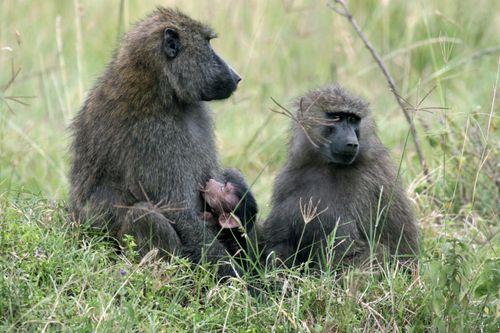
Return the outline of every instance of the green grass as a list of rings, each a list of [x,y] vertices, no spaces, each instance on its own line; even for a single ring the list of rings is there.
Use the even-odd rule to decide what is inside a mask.
[[[285,160],[289,120],[271,112],[271,96],[285,105],[306,90],[336,80],[370,100],[382,140],[390,149],[396,162],[401,160],[403,181],[416,210],[422,232],[422,251],[419,273],[412,277],[391,266],[374,271],[353,269],[341,277],[333,271],[304,275],[295,270],[263,272],[264,290],[259,298],[251,297],[246,288],[247,279],[234,279],[225,284],[215,281],[209,267],[193,267],[179,258],[170,263],[138,259],[132,249],[121,255],[102,237],[67,222],[64,209],[68,191],[68,124],[109,59],[120,33],[162,1],[79,1],[51,1],[21,1],[5,0],[0,2],[0,330],[18,331],[240,331],[369,332],[378,331],[411,332],[500,332],[499,185],[498,84],[500,52],[500,6],[496,0],[472,1],[351,1],[351,10],[392,73],[403,96],[415,104],[431,89],[421,109],[414,114],[425,157],[431,171],[431,185],[425,182],[411,141],[404,145],[409,129],[382,75],[346,20],[327,8],[326,1],[233,1],[227,0],[166,2],[213,26],[220,36],[213,45],[244,77],[239,90],[227,101],[211,103],[216,115],[218,144],[223,164],[240,168],[251,182],[265,219],[274,177]],[[19,68],[19,74],[8,84]]]

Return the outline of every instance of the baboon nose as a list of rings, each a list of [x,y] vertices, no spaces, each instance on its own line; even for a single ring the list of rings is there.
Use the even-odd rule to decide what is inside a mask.
[[[234,73],[233,76],[233,78],[236,84],[238,84],[242,79],[238,74]]]
[[[230,66],[230,70],[232,78],[237,85],[242,79],[236,71],[231,67]]]
[[[355,142],[348,142],[345,148],[347,152],[354,153],[357,151],[359,144]]]

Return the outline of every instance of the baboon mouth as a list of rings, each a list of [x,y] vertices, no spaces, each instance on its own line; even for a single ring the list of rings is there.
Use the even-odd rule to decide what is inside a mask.
[[[355,161],[357,154],[358,153],[354,154],[336,153],[332,153],[332,160],[331,158],[332,163],[342,165],[348,165],[352,164]]]
[[[206,91],[202,92],[201,97],[202,101],[208,101],[225,99],[231,96],[233,92],[237,89],[237,83],[231,80],[231,81],[220,81],[215,83],[211,88]]]

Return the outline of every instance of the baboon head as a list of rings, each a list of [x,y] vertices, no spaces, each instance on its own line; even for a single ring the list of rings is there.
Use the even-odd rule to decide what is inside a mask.
[[[229,229],[241,226],[241,222],[237,216],[231,213],[236,209],[240,201],[242,195],[241,190],[237,185],[229,182],[221,183],[213,179],[210,179],[203,190],[202,195],[207,204],[217,216],[219,225],[220,227]]]
[[[327,163],[342,166],[350,165],[354,163],[362,152],[369,147],[367,140],[364,136],[370,136],[373,129],[372,123],[368,117],[368,104],[361,99],[352,95],[337,85],[330,85],[323,88],[311,91],[296,102],[297,112],[296,122],[292,144],[292,153],[304,156],[313,157]]]
[[[216,37],[215,33],[208,27],[175,10],[163,8],[159,8],[136,25],[125,37],[117,56],[118,63],[124,66],[134,66],[136,71],[142,71],[153,76],[162,93],[168,95],[173,95],[179,102],[188,103],[228,98],[236,89],[238,83],[241,79],[238,75],[213,49],[210,44],[210,40]]]
[[[211,178],[206,184],[202,192],[202,196],[210,207],[217,213],[230,212],[235,209],[239,202],[242,194],[241,191],[237,186],[237,185],[229,182],[223,183],[217,181]]]
[[[211,178],[205,185],[205,187],[201,190],[201,194],[206,203],[218,219],[220,228],[233,228],[242,226],[242,223],[249,231],[252,227],[256,216],[258,212],[257,204],[252,194],[245,189],[245,185],[229,182],[222,183]]]

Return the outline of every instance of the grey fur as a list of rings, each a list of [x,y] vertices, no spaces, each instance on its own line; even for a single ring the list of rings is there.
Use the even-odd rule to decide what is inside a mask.
[[[205,258],[212,262],[218,261],[226,255],[225,247],[217,240],[214,233],[199,217],[203,204],[198,190],[210,178],[223,179],[214,139],[212,115],[206,104],[202,101],[211,87],[218,87],[221,79],[233,80],[236,75],[211,49],[207,41],[213,34],[209,28],[174,10],[159,8],[126,34],[105,72],[91,91],[72,125],[74,140],[71,148],[73,156],[70,200],[72,209],[77,219],[91,221],[94,227],[106,230],[114,237],[121,239],[126,233],[134,236],[143,254],[153,247],[158,247],[166,253],[177,252],[197,262]],[[172,60],[162,54],[162,34],[168,27],[178,32],[182,47],[178,57]],[[227,264],[220,272],[224,275],[235,274]]]
[[[418,251],[418,231],[415,218],[409,201],[397,179],[397,173],[387,150],[377,136],[374,122],[369,113],[368,104],[361,99],[349,93],[338,85],[330,85],[310,92],[296,102],[298,119],[311,126],[305,126],[309,133],[306,135],[302,126],[294,124],[287,162],[275,180],[272,202],[272,209],[268,218],[258,226],[259,241],[264,247],[264,253],[266,257],[272,253],[289,266],[301,263],[325,250],[328,235],[334,234],[335,263],[344,262],[359,262],[365,259],[369,253],[369,239],[378,241],[391,255],[396,256],[403,261],[415,257]],[[361,118],[359,144],[359,152],[354,162],[346,167],[330,164],[318,151],[321,141],[316,141],[325,125],[320,119],[325,119],[325,113],[333,114],[339,112],[353,114]],[[318,215],[305,225],[302,212],[307,210],[308,206],[317,208]],[[383,216],[375,229],[377,211]]]

